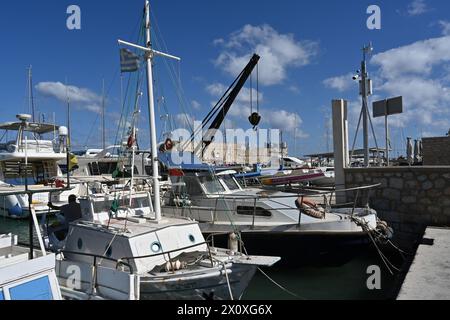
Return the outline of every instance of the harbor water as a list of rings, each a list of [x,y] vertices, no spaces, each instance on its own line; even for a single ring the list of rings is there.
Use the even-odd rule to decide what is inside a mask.
[[[370,250],[339,266],[327,267],[316,266],[312,267],[290,268],[286,267],[280,268],[275,267],[263,269],[264,274],[258,270],[243,298],[245,300],[365,300],[379,300],[394,299],[394,294],[397,277],[390,274],[377,254],[374,250]],[[5,218],[0,218],[0,233],[11,233],[19,235],[19,243],[28,245],[28,221],[13,220]],[[368,290],[367,282],[372,273],[368,273],[369,266],[379,266],[381,271],[380,289]],[[35,245],[38,243],[35,234]]]

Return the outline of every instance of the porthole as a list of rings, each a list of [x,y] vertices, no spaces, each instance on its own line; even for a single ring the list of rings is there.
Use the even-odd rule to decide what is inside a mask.
[[[83,246],[83,242],[81,238],[79,238],[77,242],[77,246],[79,250],[81,250]]]
[[[189,240],[193,243],[195,243],[195,239],[194,235],[190,234],[189,236]]]
[[[152,242],[151,249],[154,253],[157,253],[161,251],[161,244],[158,242],[154,242],[153,244]]]

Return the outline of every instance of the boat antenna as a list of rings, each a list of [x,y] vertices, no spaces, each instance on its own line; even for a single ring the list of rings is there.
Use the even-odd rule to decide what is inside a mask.
[[[32,78],[32,67],[30,64],[28,71],[28,77],[29,95],[29,107],[30,111],[32,114],[32,121],[34,124],[35,120],[35,109],[33,93]]]

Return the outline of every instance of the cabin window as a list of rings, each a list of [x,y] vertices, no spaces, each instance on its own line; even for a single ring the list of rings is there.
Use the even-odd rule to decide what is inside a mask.
[[[256,207],[256,211],[255,208],[252,206],[238,206],[237,208],[237,212],[240,216],[241,215],[253,216],[255,209],[255,214],[256,216],[267,217],[271,217],[272,215],[272,213],[270,211],[260,207]]]
[[[208,194],[215,194],[220,193],[225,191],[224,187],[222,186],[217,178],[212,176],[202,176],[198,178],[205,188]]]
[[[3,290],[0,290],[0,301],[2,301],[6,298],[4,298]]]
[[[83,245],[83,242],[81,238],[79,238],[77,242],[77,246],[79,250],[81,250]]]
[[[195,243],[195,239],[194,235],[190,234],[189,236],[189,240],[193,243]]]
[[[17,285],[10,288],[9,291],[12,300],[51,300],[53,299],[51,287],[50,282],[48,276],[40,278]]]
[[[103,175],[107,175],[111,174],[116,170],[117,166],[117,162],[92,162],[88,164],[90,175],[94,176]]]
[[[225,175],[227,176],[223,176],[222,179],[226,185],[228,189],[232,191],[236,190],[240,190],[240,187],[236,181],[233,177],[232,175]]]
[[[186,193],[190,195],[200,195],[203,193],[200,185],[196,177],[183,177],[182,180],[185,184],[185,187],[183,187]]]
[[[129,197],[125,197],[120,199],[119,200],[119,205],[123,206],[124,205],[125,205],[131,209],[136,209],[149,207],[150,203],[148,197],[138,197],[132,198],[131,205],[132,206],[129,205],[130,201],[129,202]],[[94,212],[97,213],[105,212],[109,212],[113,203],[114,200],[105,200],[103,201],[95,201],[93,204]]]

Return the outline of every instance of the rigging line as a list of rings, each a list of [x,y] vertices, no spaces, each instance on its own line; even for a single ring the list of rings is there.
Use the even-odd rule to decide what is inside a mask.
[[[119,134],[121,130],[122,125],[126,126],[126,120],[124,122],[124,118],[126,119],[126,117],[124,117],[124,111],[126,110],[126,115],[128,115],[128,109],[127,104],[128,106],[128,101],[126,101],[130,99],[128,92],[129,93],[132,77],[135,74],[129,74],[128,79],[127,86],[125,91],[125,95],[123,98],[123,73],[121,73],[121,96],[122,102],[121,100],[122,107],[121,114],[118,125],[114,142],[115,142],[114,150],[118,148],[115,147],[118,145]],[[139,70],[138,75],[140,71]]]
[[[278,283],[268,275],[259,267],[257,269],[270,281],[274,284],[279,288],[287,293],[292,296],[297,298],[298,299],[302,300],[306,300],[306,299],[287,289]],[[245,255],[249,256],[247,251],[245,245],[242,240],[240,240],[241,242],[242,247],[244,251]]]
[[[372,131],[373,136],[377,150],[377,159],[380,160],[380,157],[378,144],[377,139],[375,133],[374,127],[372,121],[369,110],[368,111],[367,101],[366,104],[366,108],[368,116]]]
[[[87,148],[89,140],[90,140],[93,130],[99,118],[99,114],[98,113],[93,123],[89,132],[86,140],[84,146]]]
[[[174,87],[177,94],[177,98],[182,108],[182,112],[184,113],[186,120],[186,121],[189,125],[189,126],[192,132],[193,128],[189,121],[188,114],[192,114],[191,110],[187,111],[185,105],[187,105],[185,101],[181,98],[182,96],[181,90],[179,88],[180,76],[176,77],[177,73],[172,66],[169,62],[164,59],[164,63],[168,71],[170,79]],[[154,39],[157,46],[159,46],[159,38],[157,34],[156,34]],[[171,127],[175,125],[171,123]],[[164,51],[164,47],[162,50]]]
[[[168,62],[167,59],[164,59],[164,63],[169,72],[170,78],[175,88],[177,94],[177,98],[179,102],[183,112],[188,121],[187,121],[190,128],[191,132],[194,132],[194,128],[189,121],[188,114],[192,114],[192,110],[190,109],[189,104],[185,99],[185,94],[183,88],[181,84],[181,71],[180,62],[178,62],[178,67],[179,71],[178,73],[178,77],[176,77],[177,74],[173,67],[173,64]],[[163,50],[168,52],[167,46],[161,32],[160,31],[158,23],[156,18],[152,11],[152,17],[154,21],[156,39],[159,43],[158,39],[161,38],[162,45],[161,47]],[[175,79],[178,78],[178,81]],[[158,35],[161,34],[161,36]]]
[[[360,127],[363,114],[363,110],[361,110],[359,119],[357,127],[355,134],[354,141],[353,140],[352,150],[349,161],[352,162],[353,157],[354,155],[355,147]]]
[[[252,96],[253,86],[252,79],[253,77],[251,73],[250,78],[250,101],[251,115],[253,112],[253,94]]]
[[[115,146],[116,146],[118,141],[118,138],[124,115],[124,111],[128,94],[129,87],[131,82],[131,74],[128,78],[127,89],[126,87],[125,96],[124,98],[121,102],[122,106],[121,115],[119,121],[115,139],[114,141]],[[121,91],[123,91],[122,89]]]
[[[244,71],[242,71],[223,95],[217,103],[208,114],[205,118],[202,123],[202,127],[197,129],[191,136],[190,141],[192,141],[198,133],[206,127],[211,120],[219,111],[223,106],[228,98],[233,88],[236,84],[239,79],[242,75]]]
[[[257,93],[256,91],[257,99],[257,111],[259,114],[259,62],[256,66],[257,78]]]

